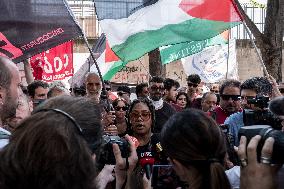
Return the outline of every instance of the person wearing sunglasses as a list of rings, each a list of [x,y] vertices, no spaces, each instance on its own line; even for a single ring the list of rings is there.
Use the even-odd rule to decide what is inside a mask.
[[[112,104],[115,111],[115,121],[114,121],[117,128],[118,134],[119,136],[123,136],[125,135],[127,130],[127,126],[126,113],[128,109],[128,105],[125,100],[121,98],[118,98],[114,100]]]
[[[225,119],[231,115],[232,114],[242,110],[241,108],[240,99],[240,87],[241,83],[239,81],[235,80],[226,80],[221,84],[220,89],[220,105],[215,108],[214,111],[214,117],[216,118],[216,122],[219,124],[224,124]]]
[[[262,95],[267,96],[272,93],[272,86],[271,84],[266,78],[262,77],[253,77],[243,82],[240,87],[241,93],[240,99],[241,105],[243,109],[243,112],[239,112],[235,113],[230,116],[225,120],[225,124],[229,124],[229,133],[232,134],[234,143],[236,146],[239,144],[238,137],[238,132],[241,127],[245,126],[244,119],[244,115],[246,110],[261,111],[263,111],[263,109],[255,105],[248,102],[248,101],[256,99],[257,95]]]
[[[155,126],[153,130],[154,133],[160,133],[161,130],[164,124],[169,118],[169,117],[173,115],[176,111],[172,106],[163,100],[163,96],[165,91],[164,84],[164,79],[160,77],[156,76],[152,77],[149,83],[149,91],[150,95],[149,98],[153,104],[155,108]]]
[[[187,92],[188,98],[189,98],[191,102],[195,99],[197,95],[196,94],[197,88],[200,83],[201,83],[201,79],[200,79],[199,75],[196,74],[192,74],[188,76],[187,81],[187,87],[188,85]]]
[[[111,103],[112,102],[117,98],[117,96],[113,94],[112,89],[111,82],[108,80],[104,80],[105,89],[106,89],[108,95],[108,99]]]

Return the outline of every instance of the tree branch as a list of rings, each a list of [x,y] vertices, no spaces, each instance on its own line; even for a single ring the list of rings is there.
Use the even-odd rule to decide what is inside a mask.
[[[238,9],[238,10],[243,18],[243,19],[247,26],[250,30],[251,31],[255,38],[258,42],[263,43],[263,38],[264,36],[257,27],[254,23],[248,16],[245,12],[241,5],[240,4],[238,0],[233,0],[235,3]]]

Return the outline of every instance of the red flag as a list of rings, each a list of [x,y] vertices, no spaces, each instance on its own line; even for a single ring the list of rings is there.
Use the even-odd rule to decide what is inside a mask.
[[[33,74],[35,78],[36,79],[43,80],[47,82],[51,82],[55,80],[62,80],[66,77],[72,76],[74,71],[73,68],[73,43],[74,42],[70,41],[46,51],[34,56],[30,59],[30,63],[33,69]]]

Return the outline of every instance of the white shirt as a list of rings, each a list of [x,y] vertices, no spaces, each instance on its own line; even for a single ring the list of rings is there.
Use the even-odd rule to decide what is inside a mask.
[[[9,143],[9,139],[0,139],[0,149],[1,149]],[[2,132],[8,135],[10,135],[12,134],[8,131],[0,127],[0,132]]]
[[[239,189],[240,187],[240,166],[234,166],[234,167],[230,169],[225,171],[226,174],[228,178],[231,185],[232,189]]]

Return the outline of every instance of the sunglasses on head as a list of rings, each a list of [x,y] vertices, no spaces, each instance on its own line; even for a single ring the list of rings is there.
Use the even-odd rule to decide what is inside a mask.
[[[155,86],[151,86],[151,88],[153,91],[157,91],[158,90],[163,91],[164,89],[165,88],[161,86],[159,87]]]
[[[127,106],[119,107],[121,106],[117,106],[114,108],[116,111],[120,111],[122,108],[123,111],[127,111],[128,109],[128,107]]]
[[[240,100],[240,95],[220,95],[222,99],[228,101],[230,99],[234,100],[232,101],[236,101]]]
[[[198,85],[199,84],[190,83],[186,84],[189,86],[187,87],[192,87],[192,85],[195,89]]]
[[[106,91],[111,91],[111,88],[106,88],[105,87]]]

